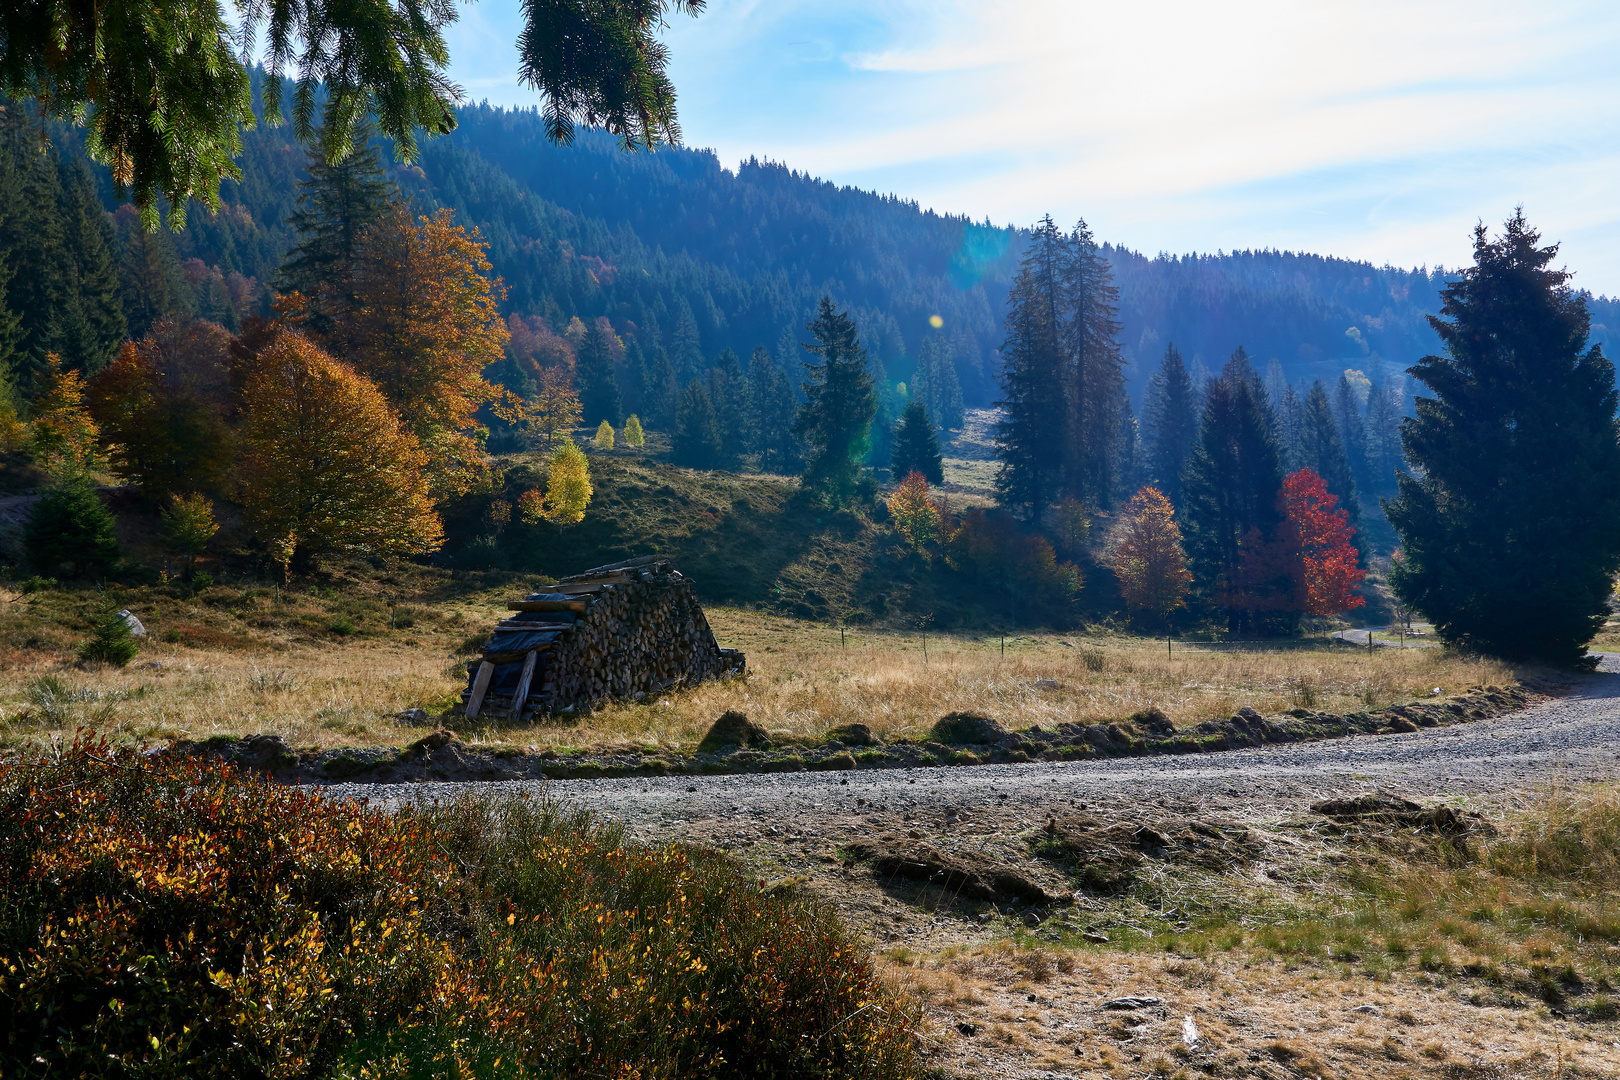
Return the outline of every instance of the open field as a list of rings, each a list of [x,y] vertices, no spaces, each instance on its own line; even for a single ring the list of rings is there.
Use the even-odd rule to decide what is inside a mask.
[[[158,589],[47,591],[20,597],[0,617],[0,738],[58,738],[87,723],[115,738],[159,740],[273,732],[297,746],[401,744],[419,737],[421,724],[403,726],[394,715],[416,707],[429,713],[427,724],[453,726],[468,743],[556,748],[652,747],[690,751],[719,713],[736,708],[786,740],[820,741],[831,727],[859,721],[886,741],[920,738],[940,716],[953,711],[978,711],[1011,727],[1119,720],[1147,706],[1158,706],[1180,727],[1231,714],[1244,705],[1267,714],[1298,707],[1343,713],[1480,685],[1509,683],[1515,673],[1500,664],[1434,649],[1373,651],[1322,641],[1260,646],[1176,645],[1168,659],[1164,641],[1112,634],[1032,634],[1000,636],[851,630],[837,628],[735,607],[710,608],[709,618],[722,644],[747,651],[749,677],[670,693],[644,703],[610,703],[583,717],[466,723],[457,714],[465,660],[503,612],[503,604],[539,584],[516,578],[497,584],[466,583],[454,597],[388,606],[388,583],[293,592],[258,586],[216,586],[185,600]],[[137,610],[151,631],[138,659],[126,669],[81,665],[72,649],[105,610]],[[423,599],[424,582],[399,577],[392,587]]]

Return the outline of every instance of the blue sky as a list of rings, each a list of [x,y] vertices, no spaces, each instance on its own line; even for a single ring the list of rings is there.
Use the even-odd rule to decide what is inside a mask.
[[[1410,0],[1107,3],[713,0],[699,19],[675,16],[667,33],[686,144],[713,148],[727,165],[757,154],[834,181],[901,195],[937,210],[1026,225],[1047,211],[1066,224],[1083,215],[1098,236],[1148,253],[1279,246],[1405,266],[1465,263],[1474,221],[1499,222],[1520,202],[1587,289],[1620,293],[1620,4]],[[521,18],[516,0],[481,0],[451,30],[452,74],[473,101],[533,105],[538,97],[516,81],[515,41]]]

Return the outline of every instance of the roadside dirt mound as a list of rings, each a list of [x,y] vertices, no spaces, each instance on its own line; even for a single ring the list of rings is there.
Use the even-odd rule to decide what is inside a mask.
[[[1109,895],[1127,890],[1134,881],[1136,869],[1149,859],[1189,863],[1223,873],[1250,862],[1259,852],[1259,845],[1247,828],[1230,823],[1188,819],[1107,822],[1090,815],[1079,815],[1062,820],[1052,819],[1030,844],[1036,855],[1069,865],[1084,889]]]
[[[698,752],[713,752],[729,746],[758,749],[769,748],[772,744],[765,730],[751,722],[745,714],[734,710],[728,710],[719,717],[704,736],[698,746]]]
[[[880,836],[875,840],[853,844],[847,850],[854,861],[868,861],[875,875],[881,878],[915,881],[940,886],[944,891],[969,899],[999,903],[1016,902],[1035,905],[1048,905],[1070,901],[1073,897],[1053,895],[1013,867],[990,859],[974,862],[965,857],[944,853],[924,843]]]
[[[1463,814],[1446,805],[1429,808],[1400,796],[1385,792],[1374,794],[1365,794],[1349,799],[1328,800],[1312,804],[1311,811],[1326,817],[1339,826],[1374,824],[1392,825],[1448,837],[1460,837],[1479,832],[1495,831],[1479,814]]]

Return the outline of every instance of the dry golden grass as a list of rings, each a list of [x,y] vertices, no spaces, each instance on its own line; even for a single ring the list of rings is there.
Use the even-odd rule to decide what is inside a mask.
[[[1363,651],[1328,643],[1232,648],[1176,645],[1171,659],[1161,641],[1118,635],[1021,635],[1002,642],[996,637],[928,634],[914,634],[851,630],[841,643],[838,629],[741,609],[711,608],[709,617],[721,643],[747,651],[751,674],[744,680],[709,684],[642,703],[610,703],[585,716],[512,725],[491,721],[473,725],[448,713],[459,705],[461,663],[520,586],[504,586],[431,610],[418,607],[411,628],[389,629],[387,608],[378,600],[239,594],[221,609],[153,617],[153,638],[129,669],[87,668],[71,660],[71,640],[57,621],[24,633],[14,620],[10,640],[59,636],[52,649],[15,647],[0,655],[0,738],[53,737],[90,722],[111,736],[149,739],[271,732],[299,745],[399,744],[419,735],[393,718],[406,708],[422,708],[472,741],[545,747],[651,746],[690,750],[721,711],[738,708],[779,736],[814,741],[841,723],[862,722],[886,739],[921,738],[939,717],[951,711],[978,711],[1013,727],[1118,720],[1150,705],[1163,709],[1179,726],[1229,714],[1246,705],[1267,714],[1297,707],[1344,712],[1480,685],[1512,682],[1507,666],[1432,649]],[[188,627],[180,642],[165,641],[175,624]],[[328,629],[345,620],[356,628],[346,635]]]

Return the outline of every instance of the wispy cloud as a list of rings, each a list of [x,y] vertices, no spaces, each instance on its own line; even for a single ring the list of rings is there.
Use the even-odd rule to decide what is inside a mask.
[[[1590,288],[1620,290],[1620,86],[1620,7],[1592,2],[1252,0],[1222,6],[1195,0],[1130,5],[1029,0],[929,3],[912,0],[713,0],[700,20],[673,17],[668,36],[688,143],[714,147],[728,163],[758,153],[842,182],[895,191],[941,210],[1024,223],[1048,211],[1065,220],[1084,215],[1102,236],[1148,251],[1283,246],[1407,264],[1465,261],[1474,220],[1499,220],[1521,201]],[[515,71],[515,0],[485,0],[466,47],[454,41],[458,77],[476,98],[532,104],[533,92],[500,81]]]

